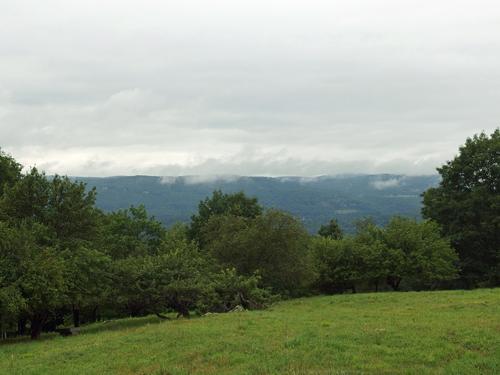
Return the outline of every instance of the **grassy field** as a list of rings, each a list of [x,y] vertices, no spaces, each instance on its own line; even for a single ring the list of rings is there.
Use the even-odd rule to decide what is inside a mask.
[[[485,289],[473,291],[390,293],[327,296],[293,300],[277,304],[267,310],[213,315],[188,320],[160,321],[153,317],[127,319],[90,325],[84,328],[81,335],[65,338],[49,335],[38,342],[21,341],[0,344],[0,373],[5,374],[299,374],[496,374],[500,374],[500,289]]]

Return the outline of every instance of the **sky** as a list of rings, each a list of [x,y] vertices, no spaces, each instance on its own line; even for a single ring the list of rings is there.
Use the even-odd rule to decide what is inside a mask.
[[[452,158],[468,136],[483,131],[490,133],[500,125],[500,2],[496,0],[449,0],[429,1],[397,0],[301,1],[285,0],[138,1],[0,0],[0,147],[26,166],[37,166],[49,173],[83,176],[136,175],[222,175],[309,176],[357,173],[432,174],[438,166]]]

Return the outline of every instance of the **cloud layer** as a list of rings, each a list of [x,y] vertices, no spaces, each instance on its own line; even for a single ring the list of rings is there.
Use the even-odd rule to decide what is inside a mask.
[[[453,156],[466,137],[483,130],[490,131],[500,124],[500,6],[497,1],[444,1],[429,3],[418,1],[258,1],[157,1],[46,1],[4,0],[0,17],[0,146],[26,165],[36,164],[51,173],[85,175],[151,174],[158,175],[315,175],[345,173],[432,173],[434,168]]]

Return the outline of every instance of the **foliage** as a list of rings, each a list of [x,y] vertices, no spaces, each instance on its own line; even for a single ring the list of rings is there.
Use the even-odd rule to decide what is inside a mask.
[[[144,205],[140,206],[118,211],[107,214],[101,218],[99,244],[100,249],[114,259],[123,259],[132,256],[154,255],[157,249],[165,235],[165,230],[162,224],[153,217],[149,217]]]
[[[457,256],[447,240],[440,236],[439,227],[435,222],[417,222],[408,218],[394,217],[385,228],[380,228],[371,222],[366,220],[358,224],[358,231],[356,236],[345,238],[341,240],[334,240],[330,238],[318,237],[312,241],[312,250],[318,275],[316,284],[322,292],[341,292],[347,289],[356,290],[356,285],[363,284],[372,284],[378,291],[380,282],[384,281],[395,290],[399,289],[401,281],[405,280],[407,289],[430,289],[438,287],[443,281],[452,280],[457,277]]]
[[[71,241],[80,240],[92,240],[96,226],[97,212],[94,206],[95,200],[95,188],[87,192],[84,183],[73,182],[67,177],[55,176],[49,179],[44,173],[40,173],[36,168],[32,168],[27,174],[22,176],[14,185],[6,189],[0,203],[0,209],[9,222],[17,222],[26,221],[35,222],[45,225],[49,230],[53,245],[69,246]]]
[[[40,244],[39,237],[43,235],[46,230],[41,224],[23,225],[17,228],[8,227],[5,223],[0,223],[0,230],[3,239],[0,249],[0,280],[2,280],[2,287],[9,291],[9,308],[18,314],[25,313],[31,321],[31,332],[32,338],[37,338],[40,334],[43,325],[48,319],[55,308],[61,306],[65,302],[67,287],[65,279],[65,271],[64,262],[58,255],[55,249]]]
[[[171,248],[168,243],[160,245],[160,253],[154,256],[130,257],[116,262],[116,304],[125,306],[126,310],[133,316],[137,316],[152,313],[159,314],[164,311],[174,311],[180,316],[189,317],[191,311],[203,312],[212,311],[227,311],[239,304],[247,308],[259,308],[268,300],[268,293],[259,287],[260,280],[257,276],[247,277],[239,275],[233,270],[222,270],[209,258],[200,252],[192,242],[177,243],[176,248]]]
[[[362,250],[352,238],[346,238],[338,241],[328,237],[317,237],[313,239],[311,246],[313,250],[315,265],[318,273],[318,277],[316,281],[316,286],[323,292],[329,293],[342,292],[346,289],[351,289],[355,292],[355,285],[363,279],[366,267],[364,263],[364,255]]]
[[[464,146],[460,147],[458,156],[438,169],[442,179],[438,187],[427,190],[423,196],[423,215],[439,223],[442,227],[444,234],[450,237],[460,257],[463,278],[469,287],[484,283],[492,285],[500,285],[500,155],[500,129],[498,128],[489,136],[483,133],[467,139]]]
[[[395,262],[389,262],[388,282],[397,290],[400,280],[406,277],[415,289],[426,289],[435,287],[442,281],[451,280],[457,277],[457,265],[458,259],[448,240],[440,236],[440,228],[436,223],[427,221],[419,223],[412,219],[396,217],[390,221],[384,231],[384,240],[386,247],[394,254]]]
[[[257,272],[262,278],[263,285],[271,288],[276,292],[285,294],[296,295],[302,293],[307,286],[312,281],[313,275],[310,256],[307,250],[308,235],[302,224],[291,215],[278,210],[269,210],[254,218],[237,217],[228,215],[224,216],[213,216],[204,229],[202,236],[208,252],[225,267],[234,267],[239,273],[249,276]]]
[[[22,166],[18,163],[9,155],[5,153],[0,149],[0,197],[1,197],[6,186],[8,188],[18,181],[21,175]]]
[[[227,215],[237,217],[250,218],[254,218],[262,213],[262,208],[258,203],[256,198],[249,198],[242,192],[230,194],[226,194],[219,190],[215,190],[212,195],[199,203],[198,208],[198,214],[191,216],[191,224],[189,230],[189,235],[191,239],[197,242],[202,246],[204,246],[202,234],[204,227],[209,221],[212,216]]]
[[[89,307],[94,308],[105,303],[110,292],[109,290],[112,286],[110,273],[111,263],[111,259],[103,253],[97,250],[88,248],[81,245],[71,250],[64,250],[61,255],[65,259],[66,277],[66,281],[68,285],[68,301],[71,305],[73,312],[74,324],[77,328],[80,324],[80,311],[84,308]]]
[[[211,291],[202,308],[203,311],[216,312],[228,312],[239,306],[250,310],[263,308],[277,297],[268,290],[260,287],[261,279],[258,274],[247,276],[240,275],[234,268],[228,268],[214,273],[211,279]]]
[[[318,235],[336,240],[342,239],[343,235],[342,229],[340,227],[336,219],[332,219],[328,224],[324,225],[322,225],[318,231]]]

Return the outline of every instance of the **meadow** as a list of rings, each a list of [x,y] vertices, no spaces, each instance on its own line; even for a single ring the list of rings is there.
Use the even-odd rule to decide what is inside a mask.
[[[83,327],[80,335],[69,337],[61,337],[54,334],[44,334],[39,341],[13,340],[0,343],[0,374],[251,374],[500,374],[500,289],[480,289],[472,291],[396,292],[339,295],[302,298],[277,303],[266,310],[207,315],[190,319],[161,320],[153,316],[101,322]]]

